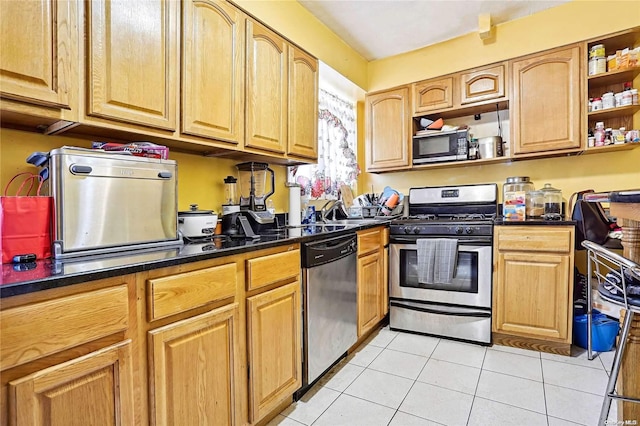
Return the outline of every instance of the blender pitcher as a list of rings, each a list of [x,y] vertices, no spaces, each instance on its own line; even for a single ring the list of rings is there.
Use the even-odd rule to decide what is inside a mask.
[[[267,163],[249,162],[236,165],[239,172],[240,209],[261,212],[266,211],[266,199],[274,193],[275,179],[275,175],[273,170],[269,168]],[[267,193],[267,177],[270,173],[270,187]]]

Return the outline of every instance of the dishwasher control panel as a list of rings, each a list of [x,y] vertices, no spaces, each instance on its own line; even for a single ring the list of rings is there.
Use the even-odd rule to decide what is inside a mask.
[[[357,253],[357,238],[354,234],[350,235],[335,237],[303,244],[302,251],[302,268],[311,268],[333,262],[342,258]]]

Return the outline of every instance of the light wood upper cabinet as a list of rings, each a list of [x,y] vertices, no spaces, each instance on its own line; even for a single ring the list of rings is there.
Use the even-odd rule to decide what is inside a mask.
[[[301,338],[301,296],[300,281],[296,280],[290,284],[247,298],[248,361],[250,370],[249,389],[250,422],[255,424],[302,385]]]
[[[460,88],[460,101],[461,105],[505,97],[506,93],[505,88],[505,64],[498,65],[472,70],[468,72],[461,73],[459,78]]]
[[[96,425],[135,425],[131,345],[131,341],[126,341],[36,372],[28,376],[10,382],[8,386],[10,413],[9,423],[19,425],[48,425],[83,426],[91,424]]]
[[[87,115],[168,130],[175,130],[178,82],[178,34],[179,2],[158,0],[140,2],[98,0],[87,2],[87,78]]]
[[[438,79],[415,83],[412,85],[413,91],[413,114],[428,113],[432,111],[450,108],[454,106],[453,90],[454,86],[454,80],[452,76],[446,78]]]
[[[574,229],[568,226],[533,227],[519,226],[496,227],[494,254],[494,300],[493,331],[511,335],[570,344],[571,340],[572,310]]]
[[[296,47],[289,45],[289,97],[288,136],[288,154],[305,158],[316,160],[318,155],[317,129],[318,123],[318,60]]]
[[[246,137],[245,146],[271,152],[284,154],[287,146],[287,121],[288,63],[287,44],[284,39],[266,27],[250,19],[246,19],[247,47],[246,68],[247,72],[246,91],[247,98],[246,111]]]
[[[547,152],[562,150],[580,149],[582,145],[581,134],[583,123],[581,103],[582,95],[581,60],[580,47],[576,46],[530,56],[514,61],[511,66],[511,79],[513,87],[511,91],[510,111],[512,151],[513,155]]]
[[[412,133],[411,112],[411,100],[409,86],[368,95],[365,101],[365,131],[366,147],[365,151],[366,171],[373,172],[406,169],[411,168],[411,159],[410,150]]]
[[[241,415],[239,412],[240,390],[239,353],[241,347],[239,334],[240,326],[238,304],[232,304],[194,317],[176,322],[149,332],[150,351],[149,355],[150,367],[151,424],[162,425],[231,425],[240,424]]]
[[[75,89],[76,80],[72,68],[76,66],[77,54],[77,19],[76,2],[71,0],[42,0],[38,1],[2,1],[0,8],[0,39],[4,41],[0,53],[0,95],[4,98],[14,99],[38,105],[70,109],[70,91]]]
[[[182,109],[181,131],[185,134],[206,137],[238,144],[242,142],[244,131],[244,93],[245,15],[226,1],[218,0],[188,0],[183,2]]]

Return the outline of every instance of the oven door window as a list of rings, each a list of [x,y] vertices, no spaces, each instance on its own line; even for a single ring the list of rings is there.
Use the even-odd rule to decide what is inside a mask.
[[[439,283],[428,284],[419,282],[418,276],[417,257],[417,250],[405,249],[401,249],[399,253],[399,269],[400,275],[399,279],[400,287],[407,287],[467,293],[478,294],[478,267],[479,257],[477,252],[458,251],[457,263],[453,279],[450,283],[443,284]]]

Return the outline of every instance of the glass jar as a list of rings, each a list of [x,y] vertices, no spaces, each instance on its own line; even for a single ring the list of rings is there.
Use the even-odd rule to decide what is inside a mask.
[[[562,194],[561,190],[554,188],[547,182],[542,189],[544,202],[544,209],[543,218],[546,220],[558,220],[562,218]]]
[[[539,190],[527,192],[526,205],[526,217],[538,218],[543,216],[544,212],[544,192]]]
[[[505,184],[503,186],[503,202],[507,197],[505,196],[509,193],[518,192],[524,192],[525,194],[530,191],[534,191],[535,188],[529,177],[525,176],[518,176],[514,177],[508,177]]]

